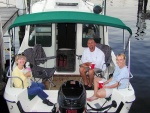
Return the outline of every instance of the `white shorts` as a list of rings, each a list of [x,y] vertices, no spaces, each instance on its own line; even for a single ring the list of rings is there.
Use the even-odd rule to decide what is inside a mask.
[[[110,88],[105,88],[106,93],[106,97],[109,97],[111,95],[114,88],[108,89]],[[107,81],[105,80],[107,79],[102,79],[103,82]],[[106,86],[107,86],[107,85],[106,84]]]

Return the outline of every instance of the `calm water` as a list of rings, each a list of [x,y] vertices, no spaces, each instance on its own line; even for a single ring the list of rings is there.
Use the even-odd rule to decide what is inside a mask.
[[[149,85],[150,79],[150,60],[149,62],[150,56],[150,30],[150,20],[148,19],[137,19],[138,15],[138,0],[107,0],[107,15],[118,17],[123,20],[125,24],[127,24],[132,29],[133,33],[131,41],[131,71],[134,76],[135,77],[131,79],[131,82],[135,90],[136,99],[133,104],[130,110],[130,113],[150,113],[150,89],[150,83]],[[122,48],[121,44],[118,43],[122,43],[122,34],[118,29],[114,30],[111,28],[109,28],[110,34],[109,34],[111,46],[117,55],[117,53],[119,53]],[[150,13],[150,3],[148,3],[147,8],[147,9]],[[97,3],[102,0],[97,0],[96,3]],[[0,104],[0,106],[3,106],[5,104]],[[142,27],[141,29],[137,28],[141,26]],[[5,113],[8,111],[7,110],[3,112]],[[127,36],[128,36],[127,32],[126,35]],[[4,109],[5,108],[1,109],[4,110]],[[139,16],[141,15],[140,13]],[[144,31],[145,33],[142,32]],[[1,102],[3,101],[2,99]]]
[[[141,14],[138,14],[138,8],[140,8],[138,5],[138,0],[107,0],[107,15],[118,17],[124,21],[124,23],[128,25],[132,29],[133,33],[131,41],[131,71],[134,76],[131,80],[131,82],[135,90],[136,99],[132,106],[130,110],[130,113],[150,113],[150,87],[150,83],[149,85],[150,79],[150,60],[149,62],[150,56],[150,16],[149,19],[138,19],[138,16],[142,17],[141,16]],[[116,54],[120,52],[120,48],[123,46],[118,45],[118,43],[122,43],[122,35],[117,28],[117,30],[112,30],[112,28],[109,28],[110,32],[109,37],[111,38],[110,42],[112,47]],[[147,6],[148,13],[149,11],[150,13],[150,0]],[[127,32],[126,35],[127,36],[128,36]],[[140,28],[140,29],[138,28],[139,26]]]

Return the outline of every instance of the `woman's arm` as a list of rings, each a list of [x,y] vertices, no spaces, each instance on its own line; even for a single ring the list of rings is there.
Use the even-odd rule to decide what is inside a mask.
[[[119,82],[116,82],[115,84],[108,86],[105,85],[102,87],[107,88],[111,88],[109,89],[113,88],[116,88],[119,84]]]
[[[112,79],[112,76],[111,78],[104,82],[104,85],[109,83]]]

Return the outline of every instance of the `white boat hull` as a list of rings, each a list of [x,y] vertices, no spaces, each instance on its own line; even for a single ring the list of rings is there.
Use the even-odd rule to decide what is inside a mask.
[[[7,103],[9,110],[10,113],[20,113],[22,109],[25,112],[51,112],[51,111],[53,108],[53,106],[48,106],[42,103],[42,100],[37,96],[36,96],[31,100],[29,100],[27,92],[27,89],[22,89],[11,87],[10,86],[10,79],[7,84],[5,92],[4,97]],[[115,111],[119,110],[121,111],[118,113],[128,113],[133,101],[135,100],[135,96],[134,91],[131,85],[130,84],[129,88],[123,89],[114,89],[110,100],[106,102],[106,104],[102,107],[105,107],[109,105],[114,101],[117,103],[117,107],[115,108],[111,107],[113,108],[109,109],[109,112],[117,112]],[[56,103],[57,103],[58,91],[59,90],[44,90],[49,96],[48,98],[51,102]],[[90,102],[86,101],[94,108],[97,108],[98,110],[98,105],[101,106],[105,103],[106,99],[104,98],[102,99],[98,99],[94,101]],[[94,91],[92,90],[86,90],[87,96],[88,97],[92,96]],[[88,105],[86,111],[88,112],[86,113],[95,112],[95,113],[98,111],[90,110],[91,109]],[[101,111],[104,112],[105,110]]]

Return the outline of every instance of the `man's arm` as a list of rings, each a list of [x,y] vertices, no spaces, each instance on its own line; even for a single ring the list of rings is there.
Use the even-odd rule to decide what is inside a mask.
[[[91,62],[87,62],[82,64],[81,65],[81,66],[86,67],[87,67],[91,66]]]

